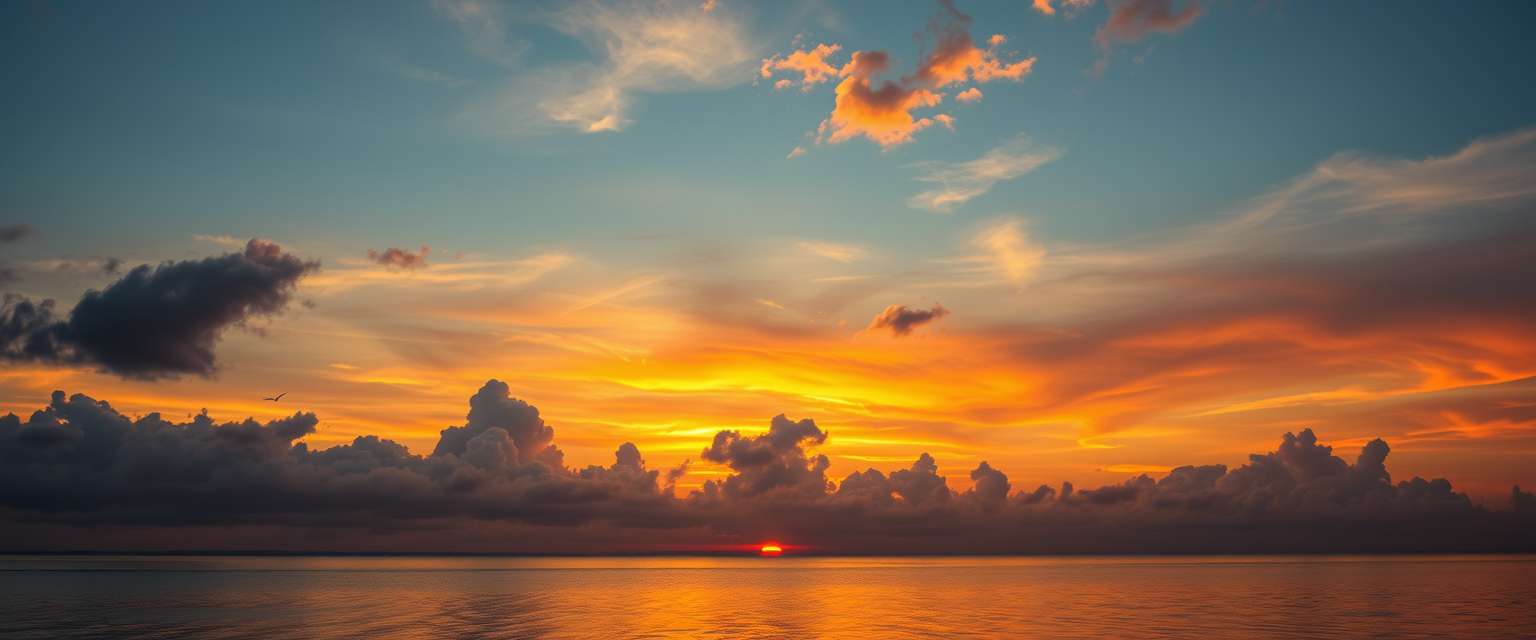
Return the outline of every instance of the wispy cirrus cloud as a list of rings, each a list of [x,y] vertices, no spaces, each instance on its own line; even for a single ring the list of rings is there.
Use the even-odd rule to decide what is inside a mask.
[[[955,208],[987,193],[996,183],[1018,178],[1060,157],[1062,152],[1052,147],[1036,145],[1025,135],[1021,134],[974,160],[959,163],[929,162],[920,164],[926,171],[916,180],[939,185],[935,188],[921,192],[908,199],[907,203],[910,207],[945,213],[951,212]]]
[[[807,240],[796,244],[801,250],[814,255],[831,260],[844,263],[851,263],[864,257],[867,253],[865,249],[857,245]]]
[[[512,68],[517,66],[528,47],[526,42],[513,39],[508,32],[509,18],[505,13],[508,5],[487,0],[433,0],[432,7],[441,15],[452,22],[464,36],[466,46],[479,57],[503,67]]]
[[[677,0],[653,3],[625,2],[614,4],[583,2],[566,6],[547,17],[548,25],[584,44],[591,54],[591,61],[537,68],[518,73],[496,94],[470,108],[466,116],[504,133],[525,133],[565,128],[590,133],[622,130],[633,122],[632,112],[640,97],[647,94],[721,89],[749,81],[751,65],[759,59],[759,47],[740,17],[725,9],[706,10],[696,3]]]

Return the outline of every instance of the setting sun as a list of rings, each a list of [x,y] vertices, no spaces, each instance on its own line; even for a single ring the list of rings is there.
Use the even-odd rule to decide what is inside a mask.
[[[760,555],[767,556],[780,556],[783,552],[783,547],[776,543],[764,543],[759,550]]]

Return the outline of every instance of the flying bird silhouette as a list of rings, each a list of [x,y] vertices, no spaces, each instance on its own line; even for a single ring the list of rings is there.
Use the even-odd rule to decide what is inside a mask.
[[[264,397],[263,400],[266,401],[271,401],[275,402],[279,401],[282,397],[286,395],[286,391],[273,397]]]

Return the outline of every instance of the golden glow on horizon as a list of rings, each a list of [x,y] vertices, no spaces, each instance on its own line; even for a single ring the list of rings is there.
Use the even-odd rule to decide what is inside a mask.
[[[776,556],[780,555],[784,552],[784,548],[777,543],[770,542],[762,545],[759,550],[760,555],[767,556]]]

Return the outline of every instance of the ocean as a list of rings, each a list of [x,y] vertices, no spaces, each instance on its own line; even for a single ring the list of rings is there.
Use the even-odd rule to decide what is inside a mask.
[[[11,556],[0,556],[0,638],[1031,638],[1536,638],[1536,556],[946,557],[631,557],[617,558],[244,556]]]

